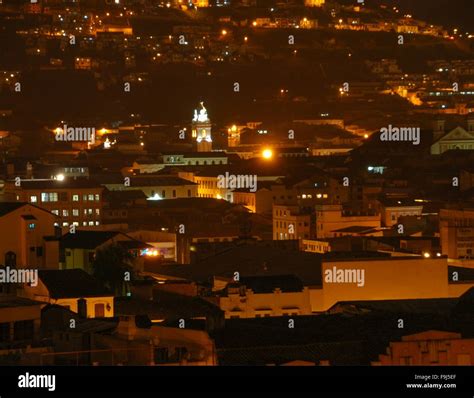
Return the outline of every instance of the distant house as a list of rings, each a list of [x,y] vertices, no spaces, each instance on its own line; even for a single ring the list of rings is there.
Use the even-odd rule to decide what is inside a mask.
[[[74,312],[78,313],[84,317],[91,318],[114,317],[114,299],[113,295],[100,285],[96,279],[81,269],[69,269],[67,270],[43,270],[39,271],[39,280],[36,286],[24,285],[21,295],[36,301],[59,305],[67,308]]]
[[[471,365],[474,363],[474,338],[463,338],[461,334],[449,332],[433,330],[401,337],[401,341],[391,342],[387,350],[387,354],[379,355],[379,361],[372,362],[372,365],[386,365],[391,366],[395,365],[416,366],[425,366],[429,365],[448,366]]]
[[[311,307],[310,292],[308,288],[304,286],[300,279],[293,275],[269,275],[261,276],[241,277],[239,281],[234,283],[229,284],[223,293],[219,298],[219,303],[220,307],[225,313],[226,318],[253,318],[277,316],[304,315],[308,315],[312,314]]]
[[[399,218],[403,216],[422,216],[423,204],[415,202],[414,200],[402,199],[379,199],[381,206],[382,224],[387,227],[390,227],[397,224]]]
[[[13,349],[21,350],[32,344],[36,340],[39,335],[40,322],[41,316],[41,309],[46,305],[42,302],[14,296],[0,296],[0,361],[4,364],[3,355],[11,354],[15,352]],[[23,351],[24,358],[26,358],[28,353]]]
[[[31,204],[20,202],[0,202],[0,264],[22,268],[30,267],[39,268],[58,268],[58,240],[55,228],[60,218],[46,210]]]
[[[60,261],[62,269],[70,269],[79,268],[92,273],[92,266],[95,256],[96,251],[108,245],[115,244],[121,245],[129,251],[134,257],[139,258],[144,250],[153,248],[152,246],[131,237],[121,232],[113,231],[100,231],[78,230],[74,233],[68,233],[62,236],[60,240]],[[138,263],[135,266],[140,267]]]

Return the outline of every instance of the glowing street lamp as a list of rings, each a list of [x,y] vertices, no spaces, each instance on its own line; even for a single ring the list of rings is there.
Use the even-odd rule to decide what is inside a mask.
[[[268,148],[263,150],[262,155],[263,158],[268,160],[272,158],[273,156],[273,151],[270,149]]]

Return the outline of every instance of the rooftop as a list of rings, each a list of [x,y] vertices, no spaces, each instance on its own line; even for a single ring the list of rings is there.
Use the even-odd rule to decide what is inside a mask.
[[[39,270],[39,278],[47,288],[51,297],[56,299],[63,298],[99,297],[108,296],[114,296],[104,288],[103,288],[97,280],[86,272],[81,269],[67,269],[65,270]]]

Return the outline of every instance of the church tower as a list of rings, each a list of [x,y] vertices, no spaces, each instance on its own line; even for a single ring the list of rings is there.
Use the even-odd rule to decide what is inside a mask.
[[[200,104],[200,109],[194,111],[194,116],[192,122],[192,137],[196,140],[198,152],[208,152],[212,151],[211,123],[208,117],[207,111],[202,101]]]

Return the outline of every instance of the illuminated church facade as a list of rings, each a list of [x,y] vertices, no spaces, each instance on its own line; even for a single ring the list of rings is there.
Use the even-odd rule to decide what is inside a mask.
[[[192,122],[192,137],[196,140],[198,152],[212,152],[211,122],[208,116],[206,108],[205,109],[204,105],[202,101],[200,104],[200,109],[196,109],[194,112],[194,116]]]

